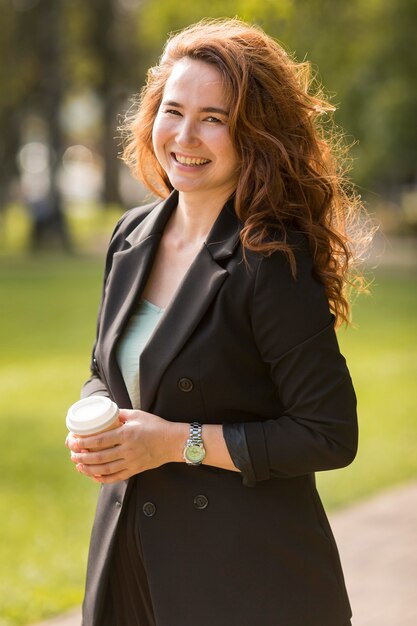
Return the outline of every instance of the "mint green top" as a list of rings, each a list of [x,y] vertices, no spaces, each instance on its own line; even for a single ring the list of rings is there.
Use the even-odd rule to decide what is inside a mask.
[[[118,344],[116,351],[116,358],[124,380],[133,408],[140,409],[140,397],[139,376],[140,356],[153,333],[165,310],[142,298],[139,305],[132,315]]]

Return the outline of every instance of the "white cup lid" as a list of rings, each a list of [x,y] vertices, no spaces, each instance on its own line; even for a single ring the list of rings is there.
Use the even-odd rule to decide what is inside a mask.
[[[97,395],[82,399],[75,403],[69,408],[66,419],[66,423],[68,430],[80,435],[87,435],[99,432],[111,425],[118,415],[119,410],[116,404],[107,397]]]

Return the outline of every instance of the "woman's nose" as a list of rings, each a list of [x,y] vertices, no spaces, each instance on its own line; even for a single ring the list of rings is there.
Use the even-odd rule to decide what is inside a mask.
[[[193,147],[199,144],[200,140],[198,135],[198,131],[195,125],[192,121],[188,121],[184,119],[178,129],[176,141],[179,146],[188,147]]]

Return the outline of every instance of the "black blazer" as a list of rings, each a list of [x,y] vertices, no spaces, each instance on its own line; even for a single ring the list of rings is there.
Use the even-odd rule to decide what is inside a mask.
[[[226,204],[142,355],[140,387],[142,408],[171,421],[222,423],[227,442],[237,463],[240,452],[250,464],[246,487],[240,474],[205,465],[194,467],[175,462],[137,475],[142,501],[155,504],[155,515],[139,515],[139,529],[152,598],[158,626],[231,626],[341,626],[348,622],[351,614],[335,542],[315,487],[314,472],[346,466],[354,459],[357,445],[356,399],[344,358],[340,354],[323,286],[312,276],[312,264],[303,235],[290,234],[297,258],[297,280],[293,279],[286,256],[277,252],[267,258],[249,251],[244,262],[239,235],[241,225],[232,207]],[[177,202],[176,191],[165,201],[126,212],[116,227],[107,256],[104,287],[92,364],[92,378],[84,385],[83,396],[99,393],[110,395],[124,409],[132,406],[115,358],[115,346],[145,286],[165,224]],[[91,541],[83,615],[83,626],[99,626],[115,532],[129,481],[101,487]],[[196,496],[205,496],[205,508]]]

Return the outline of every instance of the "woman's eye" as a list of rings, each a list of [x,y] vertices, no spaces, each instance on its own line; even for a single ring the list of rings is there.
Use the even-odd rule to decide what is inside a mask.
[[[220,119],[213,116],[210,116],[206,118],[205,117],[206,121],[213,123],[222,123],[222,121]]]
[[[180,116],[181,114],[178,110],[172,109],[168,109],[164,111],[164,112],[171,115],[175,115]]]

